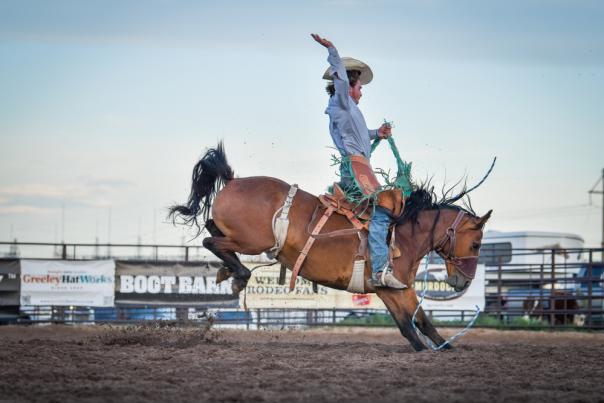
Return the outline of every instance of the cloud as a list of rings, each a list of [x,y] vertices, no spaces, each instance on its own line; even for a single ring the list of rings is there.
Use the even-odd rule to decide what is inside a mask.
[[[123,189],[128,187],[135,186],[135,184],[131,182],[124,180],[120,179],[102,178],[93,178],[86,176],[80,178],[84,184],[92,188],[115,189]]]
[[[49,213],[53,211],[53,209],[47,208],[43,208],[28,206],[4,206],[0,205],[0,214],[44,214]]]
[[[6,214],[13,213],[44,213],[67,205],[72,208],[104,208],[112,205],[111,200],[120,192],[135,185],[130,182],[119,179],[83,177],[79,183],[66,185],[54,185],[34,183],[29,183],[16,186],[7,186],[0,189],[0,213]]]

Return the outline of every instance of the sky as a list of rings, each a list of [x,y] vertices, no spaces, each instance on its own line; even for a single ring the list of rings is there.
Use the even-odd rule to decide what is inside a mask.
[[[0,241],[51,242],[85,242],[197,244],[192,231],[166,222],[167,206],[187,199],[192,167],[205,150],[223,139],[230,164],[238,177],[261,175],[277,177],[318,195],[336,178],[329,156],[334,153],[328,130],[323,76],[328,53],[308,35],[315,32],[331,40],[343,56],[353,56],[371,65],[375,80],[364,87],[360,107],[370,128],[377,128],[384,119],[394,122],[393,134],[403,159],[413,162],[413,176],[418,183],[429,178],[438,189],[465,176],[470,184],[479,181],[496,155],[498,161],[489,179],[472,194],[472,205],[478,214],[494,209],[487,229],[503,231],[554,231],[581,235],[588,246],[599,246],[602,234],[602,196],[589,198],[588,192],[602,175],[604,161],[604,3],[597,1],[379,1],[343,0],[298,2],[258,1],[58,1],[1,0],[0,5]],[[394,159],[384,144],[372,158],[373,167],[396,168]]]

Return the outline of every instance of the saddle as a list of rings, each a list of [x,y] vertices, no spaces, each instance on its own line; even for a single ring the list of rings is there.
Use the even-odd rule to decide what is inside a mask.
[[[319,199],[326,208],[333,208],[335,213],[346,216],[357,230],[368,230],[371,217],[371,210],[368,204],[357,206],[355,206],[347,200],[344,192],[338,184],[339,183],[334,183],[332,189],[332,194],[327,193],[319,196]]]
[[[356,206],[347,200],[344,192],[338,184],[334,183],[332,189],[332,194],[319,195],[319,199],[326,208],[333,208],[335,213],[346,216],[348,219],[357,230],[368,230],[371,219],[372,206],[369,205],[369,202]],[[390,211],[393,217],[399,217],[403,211],[405,202],[401,192],[397,190],[386,190],[378,193],[377,205]]]

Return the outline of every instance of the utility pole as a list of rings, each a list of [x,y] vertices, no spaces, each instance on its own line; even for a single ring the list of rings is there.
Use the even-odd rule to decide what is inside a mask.
[[[138,222],[138,227],[137,246],[137,255],[136,255],[138,259],[141,259],[141,245],[142,241],[141,230],[141,218],[139,215]]]
[[[111,222],[112,214],[111,207],[109,207],[108,210],[108,219],[107,238],[107,257],[110,258],[112,253],[111,250]]]
[[[602,175],[598,180],[596,183],[588,193],[590,194],[590,199],[592,194],[598,194],[602,195],[602,239],[601,246],[604,250],[604,168],[602,171]],[[597,191],[595,190],[598,185],[601,181],[602,183],[602,191]]]
[[[61,206],[61,241],[64,245],[65,241],[65,203],[62,203]]]

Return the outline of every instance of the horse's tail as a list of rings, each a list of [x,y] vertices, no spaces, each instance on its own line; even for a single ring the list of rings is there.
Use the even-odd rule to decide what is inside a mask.
[[[201,215],[204,225],[210,216],[211,206],[214,198],[223,186],[235,176],[227,161],[222,140],[216,148],[209,149],[205,154],[193,168],[191,190],[187,202],[182,205],[174,205],[169,208],[168,219],[170,217],[174,223],[179,216],[182,220],[182,224],[191,225],[195,225],[198,230],[196,237],[201,233],[203,227],[199,225],[197,218]]]

